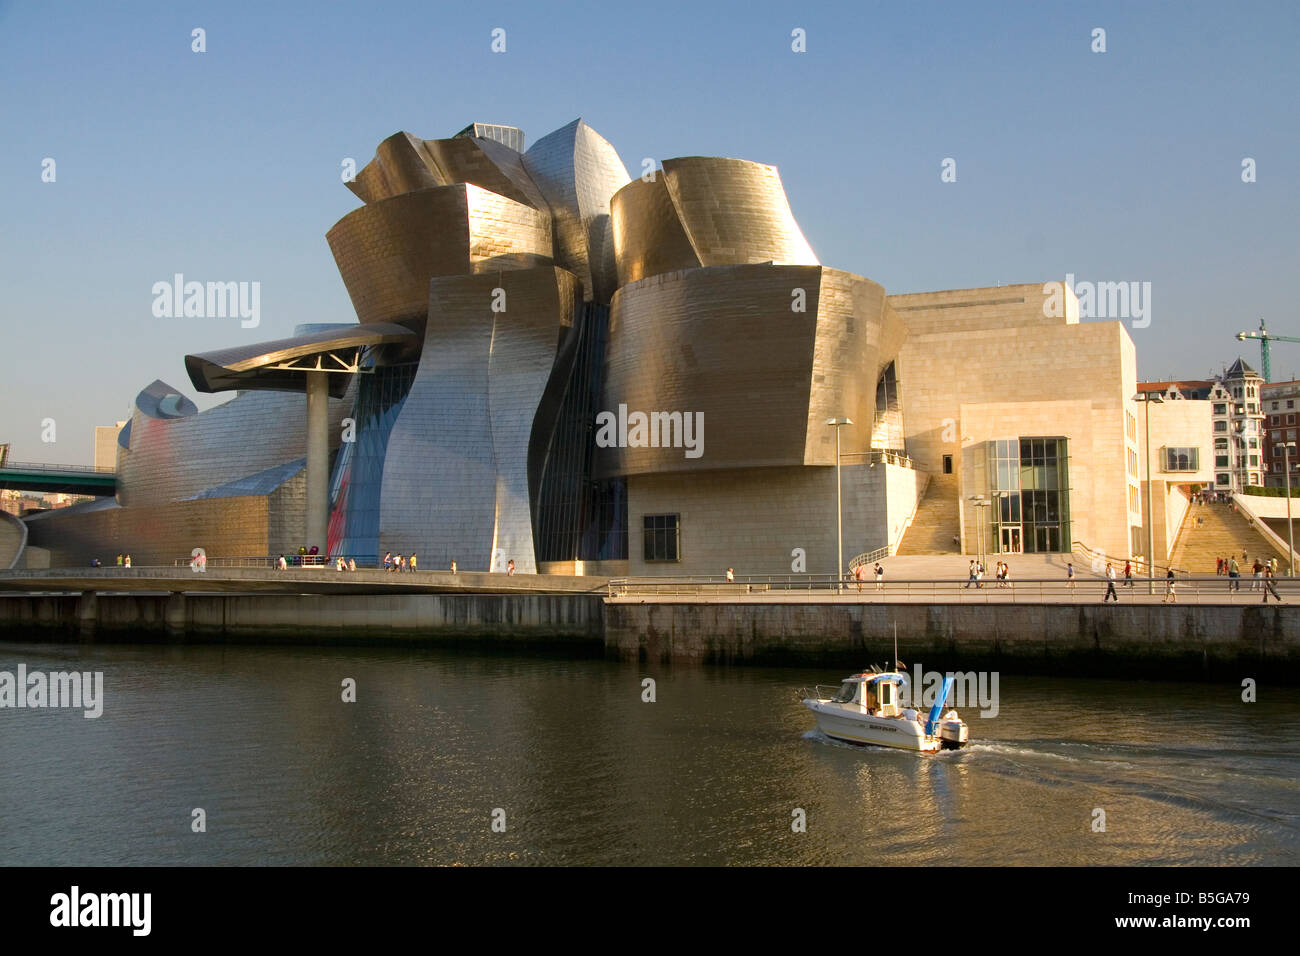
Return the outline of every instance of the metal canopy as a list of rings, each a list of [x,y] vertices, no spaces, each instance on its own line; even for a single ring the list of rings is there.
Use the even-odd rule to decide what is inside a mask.
[[[210,393],[226,390],[272,390],[303,391],[307,375],[327,372],[331,397],[341,397],[348,387],[348,375],[364,371],[360,364],[362,350],[368,347],[400,343],[413,344],[419,341],[415,332],[404,326],[391,323],[371,323],[346,329],[317,332],[269,342],[186,356],[184,365],[197,391]]]

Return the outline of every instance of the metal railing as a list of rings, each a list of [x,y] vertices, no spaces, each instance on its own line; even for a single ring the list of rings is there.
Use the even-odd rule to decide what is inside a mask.
[[[104,475],[110,476],[115,474],[115,466],[72,465],[24,462],[7,460],[0,464],[0,469],[54,474],[67,473]]]
[[[1264,578],[1245,576],[1235,579],[1219,575],[1177,576],[1171,596],[1165,579],[1157,577],[1155,593],[1149,595],[1145,579],[1114,580],[1115,601],[1110,601],[1107,579],[1093,576],[1075,578],[1073,582],[1062,577],[972,582],[967,578],[872,581],[838,580],[831,575],[741,576],[730,582],[711,576],[666,579],[644,578],[611,578],[606,589],[608,599],[641,598],[695,598],[708,601],[820,601],[862,603],[959,603],[996,604],[1092,603],[1147,604],[1156,603],[1225,604],[1276,601]],[[1300,580],[1275,578],[1271,581],[1283,603],[1300,599]]]

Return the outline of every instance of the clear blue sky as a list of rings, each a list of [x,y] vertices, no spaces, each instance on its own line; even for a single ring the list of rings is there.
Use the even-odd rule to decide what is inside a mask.
[[[530,142],[580,115],[613,143],[634,175],[645,157],[724,155],[777,164],[804,232],[823,263],[869,276],[892,293],[1077,278],[1152,282],[1152,324],[1134,331],[1141,378],[1202,377],[1240,354],[1257,365],[1258,346],[1231,338],[1264,315],[1275,332],[1300,335],[1295,298],[1300,222],[1300,3],[1275,3],[613,3],[6,3],[0,0],[0,437],[23,460],[89,462],[93,426],[125,417],[136,391],[160,377],[207,407],[222,398],[195,395],[182,366],[183,354],[286,336],[297,323],[356,319],[323,235],[358,202],[339,180],[342,159],[370,160],[377,142],[400,129],[428,138],[449,136],[473,120],[521,126]],[[235,319],[155,319],[151,286],[178,271],[193,279],[262,282],[262,325],[244,330]],[[1274,379],[1300,371],[1300,344],[1274,348]],[[1241,183],[1242,157],[1258,161],[1258,183]],[[1090,52],[1092,28],[1107,29],[1107,53]],[[939,181],[944,157],[957,159],[957,183]],[[506,29],[507,53],[490,52],[492,28]],[[206,29],[207,52],[190,52],[194,27]],[[40,442],[44,418],[56,419],[57,443]],[[807,30],[807,53],[789,49],[795,27]],[[57,182],[40,181],[45,156],[57,161]]]

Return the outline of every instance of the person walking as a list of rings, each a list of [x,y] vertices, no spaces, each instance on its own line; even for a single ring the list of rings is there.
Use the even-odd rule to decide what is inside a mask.
[[[1252,584],[1251,591],[1253,592],[1258,589],[1262,588],[1262,578],[1263,566],[1257,557],[1253,565],[1252,572]]]
[[[1133,570],[1131,560],[1126,560],[1124,571],[1125,587],[1129,588],[1133,588]]]
[[[1264,581],[1265,589],[1263,597],[1263,603],[1267,604],[1270,592],[1280,604],[1282,601],[1275,584],[1275,578],[1271,567],[1265,571]]]
[[[383,570],[387,572],[392,570],[392,556],[391,551],[386,553],[383,562]]]
[[[1176,595],[1175,574],[1174,569],[1171,567],[1167,569],[1166,580],[1166,587],[1165,596],[1162,603],[1176,603]]]
[[[458,569],[456,560],[452,559],[450,563],[450,573],[454,575],[458,573]]]
[[[879,592],[883,590],[883,586],[884,570],[882,565],[878,562],[877,562],[874,568],[874,572],[876,585],[876,591]]]
[[[126,554],[124,557],[124,567],[129,569],[132,565],[132,560],[130,554]]]
[[[1073,594],[1075,590],[1076,583],[1075,578],[1075,571],[1071,562],[1067,562],[1067,581],[1069,590]]]
[[[349,572],[356,572],[356,564],[355,559],[350,557],[347,562]]]
[[[985,573],[985,568],[981,562],[976,565],[976,585],[977,589],[982,589],[982,583]]]
[[[1220,557],[1216,558],[1216,576],[1221,576],[1223,573],[1223,559],[1220,555]]]
[[[1115,587],[1115,571],[1113,565],[1108,562],[1106,568],[1107,586],[1107,590],[1102,603],[1106,603],[1109,599],[1114,598],[1115,602],[1118,603],[1118,596]]]
[[[968,577],[968,581],[965,587],[968,589],[977,582],[976,569],[976,562],[972,559],[969,564]]]
[[[1239,568],[1235,557],[1229,557],[1228,574],[1229,580],[1228,591],[1240,591]]]
[[[862,585],[865,578],[865,567],[863,564],[859,564],[854,571],[854,575],[856,582],[857,590],[860,594],[862,590]]]
[[[409,559],[409,569],[412,573],[416,572],[417,568],[417,554],[413,552]]]
[[[1003,587],[1007,589],[1011,587],[1009,580],[1009,564],[1003,561],[1002,573]]]
[[[734,583],[735,578],[733,568],[729,567],[726,571],[726,579],[727,583]]]

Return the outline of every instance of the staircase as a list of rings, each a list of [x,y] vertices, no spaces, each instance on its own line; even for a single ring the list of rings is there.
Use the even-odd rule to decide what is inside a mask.
[[[1242,562],[1242,553],[1247,552],[1251,565],[1256,558],[1278,558],[1279,573],[1285,573],[1287,562],[1286,552],[1280,552],[1239,513],[1226,504],[1208,504],[1203,506],[1193,505],[1189,506],[1175,543],[1170,562],[1175,569],[1195,574],[1211,574],[1215,572],[1217,558],[1235,556],[1241,568],[1242,574],[1248,576],[1251,569]]]
[[[953,539],[959,536],[959,488],[956,474],[933,474],[909,528],[905,533],[897,551],[898,555],[954,554],[960,552],[960,545]]]

